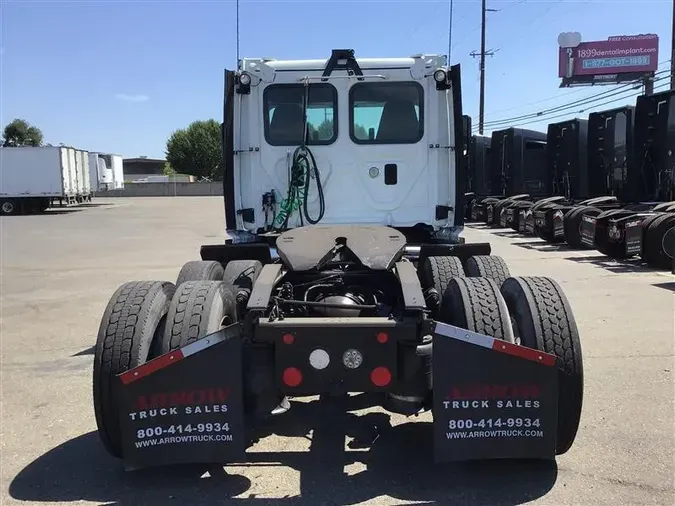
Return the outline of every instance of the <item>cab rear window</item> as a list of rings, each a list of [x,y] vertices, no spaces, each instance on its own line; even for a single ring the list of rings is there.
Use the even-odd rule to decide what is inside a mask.
[[[353,142],[360,144],[398,144],[417,143],[422,139],[424,132],[424,92],[422,86],[414,82],[368,82],[354,84],[349,93],[350,107],[350,136]]]
[[[263,95],[264,132],[267,143],[274,146],[296,146],[301,144],[304,130],[303,105],[305,98],[305,84],[276,84],[266,88]],[[311,145],[323,145],[333,143],[337,137],[337,91],[333,85],[325,83],[310,84],[308,88],[307,125],[307,131],[306,144]]]

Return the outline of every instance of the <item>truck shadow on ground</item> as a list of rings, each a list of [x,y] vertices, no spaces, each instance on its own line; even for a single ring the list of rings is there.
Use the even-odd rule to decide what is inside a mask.
[[[512,238],[527,237],[518,232],[511,229],[504,229],[486,228],[489,230],[495,235],[501,237],[512,239]]]
[[[667,290],[674,292],[675,292],[675,282],[666,282],[662,283],[657,283],[653,284],[653,286]]]
[[[83,356],[94,355],[96,348],[95,344],[94,346],[89,347],[71,355],[71,357],[76,357]]]
[[[151,469],[127,473],[122,468],[121,462],[110,457],[104,450],[95,431],[78,437],[55,448],[25,467],[10,484],[9,493],[17,500],[43,502],[95,501],[111,505],[184,505],[205,504],[298,505],[339,505],[356,504],[381,496],[389,496],[422,504],[445,504],[508,505],[524,503],[545,495],[557,480],[557,467],[554,461],[488,461],[458,464],[433,464],[432,427],[428,422],[411,422],[392,427],[388,413],[373,412],[359,416],[336,407],[332,401],[294,402],[290,411],[280,417],[271,425],[260,429],[263,438],[273,430],[278,435],[311,439],[309,451],[281,452],[249,452],[245,463],[234,464],[230,467],[180,466]],[[266,495],[288,480],[288,472],[272,477],[275,471],[268,468],[288,467],[300,473],[300,495],[275,498],[257,498],[251,479],[232,470],[243,467],[259,482]],[[345,475],[344,466],[360,461],[366,469],[356,474]],[[351,437],[350,447],[372,444],[369,451],[345,450],[345,438]],[[361,402],[356,396],[346,402]]]
[[[565,257],[565,260],[571,260],[579,263],[590,264],[607,270],[614,273],[653,273],[664,272],[664,269],[658,269],[647,266],[640,258],[616,259],[601,254],[584,257]]]
[[[575,251],[575,249],[570,247],[569,245],[563,242],[559,243],[548,243],[543,240],[539,239],[533,239],[535,240],[520,242],[514,242],[513,245],[523,248],[528,249],[539,252],[547,252],[570,251]]]
[[[14,214],[8,215],[4,214],[0,214],[0,219],[17,219],[33,217],[51,216],[55,216],[66,215],[83,211],[87,208],[81,207],[74,207],[72,208],[57,208],[49,209],[43,212],[26,212],[19,214]]]

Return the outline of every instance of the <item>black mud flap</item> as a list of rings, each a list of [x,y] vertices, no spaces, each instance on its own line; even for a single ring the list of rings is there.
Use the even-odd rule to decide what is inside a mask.
[[[246,447],[243,406],[240,324],[234,324],[175,351],[167,353],[119,375],[116,383],[120,417],[124,465],[127,470],[156,466],[191,463],[224,463],[243,459]]]
[[[526,228],[527,226],[526,219],[528,211],[524,210],[519,210],[518,230],[521,234],[527,231]]]
[[[625,223],[624,238],[625,236],[625,247],[626,255],[629,256],[640,255],[642,252],[642,224],[643,218],[632,220]]]
[[[558,401],[558,373],[555,356],[442,323],[435,323],[433,338],[433,393],[434,449],[436,462],[515,458],[554,459],[556,452]]]
[[[471,217],[472,221],[476,221],[481,222],[486,221],[487,217],[486,209],[486,205],[482,203],[474,202],[471,209]]]
[[[553,234],[554,238],[564,238],[564,212],[561,210],[556,210],[553,215]]]
[[[545,229],[546,227],[546,211],[535,211],[534,214],[534,223],[535,227],[541,229]]]
[[[583,244],[592,248],[595,247],[595,230],[596,220],[594,216],[590,216],[584,215],[581,222],[580,227],[580,233],[581,241]]]
[[[507,228],[507,209],[502,209],[500,210],[499,219],[499,225],[503,228]]]
[[[524,220],[525,224],[524,225],[524,229],[527,234],[534,234],[535,228],[535,218],[534,213],[533,211],[530,211],[526,212]]]

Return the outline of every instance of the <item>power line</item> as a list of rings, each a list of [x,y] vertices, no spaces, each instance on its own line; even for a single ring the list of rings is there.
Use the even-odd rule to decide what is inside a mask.
[[[529,102],[522,105],[494,111],[489,115],[491,116],[497,113],[510,111],[520,109],[524,109],[536,104],[558,99],[566,96],[584,91],[588,91],[590,88],[581,86],[582,87],[575,88],[567,92],[535,101]],[[659,63],[658,66],[661,66],[668,63],[672,60],[666,60]],[[612,90],[609,90],[601,93],[609,93],[612,91],[616,91],[616,89]],[[622,85],[622,86],[627,87],[631,86],[631,83]],[[501,120],[495,120],[488,123],[490,123]],[[658,71],[656,75],[663,71]],[[592,98],[595,95],[591,95]]]
[[[583,87],[578,87],[561,94],[530,102],[522,105],[494,111],[489,115],[491,116],[497,113],[506,112],[528,107],[532,105],[538,104],[554,100],[583,91],[587,91],[589,90]]]
[[[515,121],[531,119],[536,117],[540,118],[549,114],[575,108],[575,107],[592,103],[600,99],[612,97],[624,93],[630,88],[635,88],[636,84],[634,82],[621,85],[617,88],[603,92],[587,97],[562,105],[546,109],[536,112],[487,122],[487,125],[491,125],[507,123],[511,123]],[[663,70],[654,74],[655,77],[662,74],[671,72],[668,70]]]
[[[494,131],[513,127],[518,128],[536,123],[540,123],[545,121],[549,124],[558,122],[554,120],[564,121],[576,117],[581,114],[594,112],[605,106],[619,102],[627,99],[636,98],[643,94],[633,92],[632,95],[622,97],[595,104],[579,110],[566,112],[546,117],[542,117],[526,121],[516,122],[512,124],[489,127],[489,130]],[[664,90],[668,87],[668,83],[665,82],[655,87],[654,89],[659,91]],[[663,78],[662,80],[667,80],[667,78]]]
[[[540,118],[529,121],[519,122],[515,124],[491,129],[492,130],[499,130],[500,128],[517,127],[538,123],[545,119],[549,124],[552,123],[550,120],[561,119],[562,122],[566,119],[571,119],[570,116],[574,116],[578,114],[589,113],[593,112],[593,110],[611,104],[616,103],[629,98],[635,98],[641,95],[641,93],[633,94],[633,95],[611,100],[593,105],[590,107],[576,111],[571,111],[545,118]],[[664,83],[654,87],[654,91],[668,88],[668,83]],[[663,78],[662,80],[667,80],[667,78]]]

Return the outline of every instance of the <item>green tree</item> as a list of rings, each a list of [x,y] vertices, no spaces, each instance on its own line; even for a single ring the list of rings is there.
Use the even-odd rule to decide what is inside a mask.
[[[328,119],[322,122],[316,129],[318,133],[318,140],[327,140],[332,138],[333,134],[333,121]]]
[[[368,139],[368,133],[365,127],[359,124],[358,124],[354,126],[354,134],[357,139],[366,140]]]
[[[26,121],[22,119],[15,119],[4,128],[3,137],[3,146],[6,147],[33,146],[41,146],[43,142],[43,135],[40,129],[31,125]]]
[[[165,162],[163,169],[163,174],[167,176],[174,176],[177,174],[169,162]]]
[[[168,139],[166,147],[166,160],[172,169],[177,173],[209,178],[213,180],[222,180],[223,163],[222,156],[222,144],[220,123],[212,119],[203,121],[196,121],[190,124],[187,128],[174,131]]]

